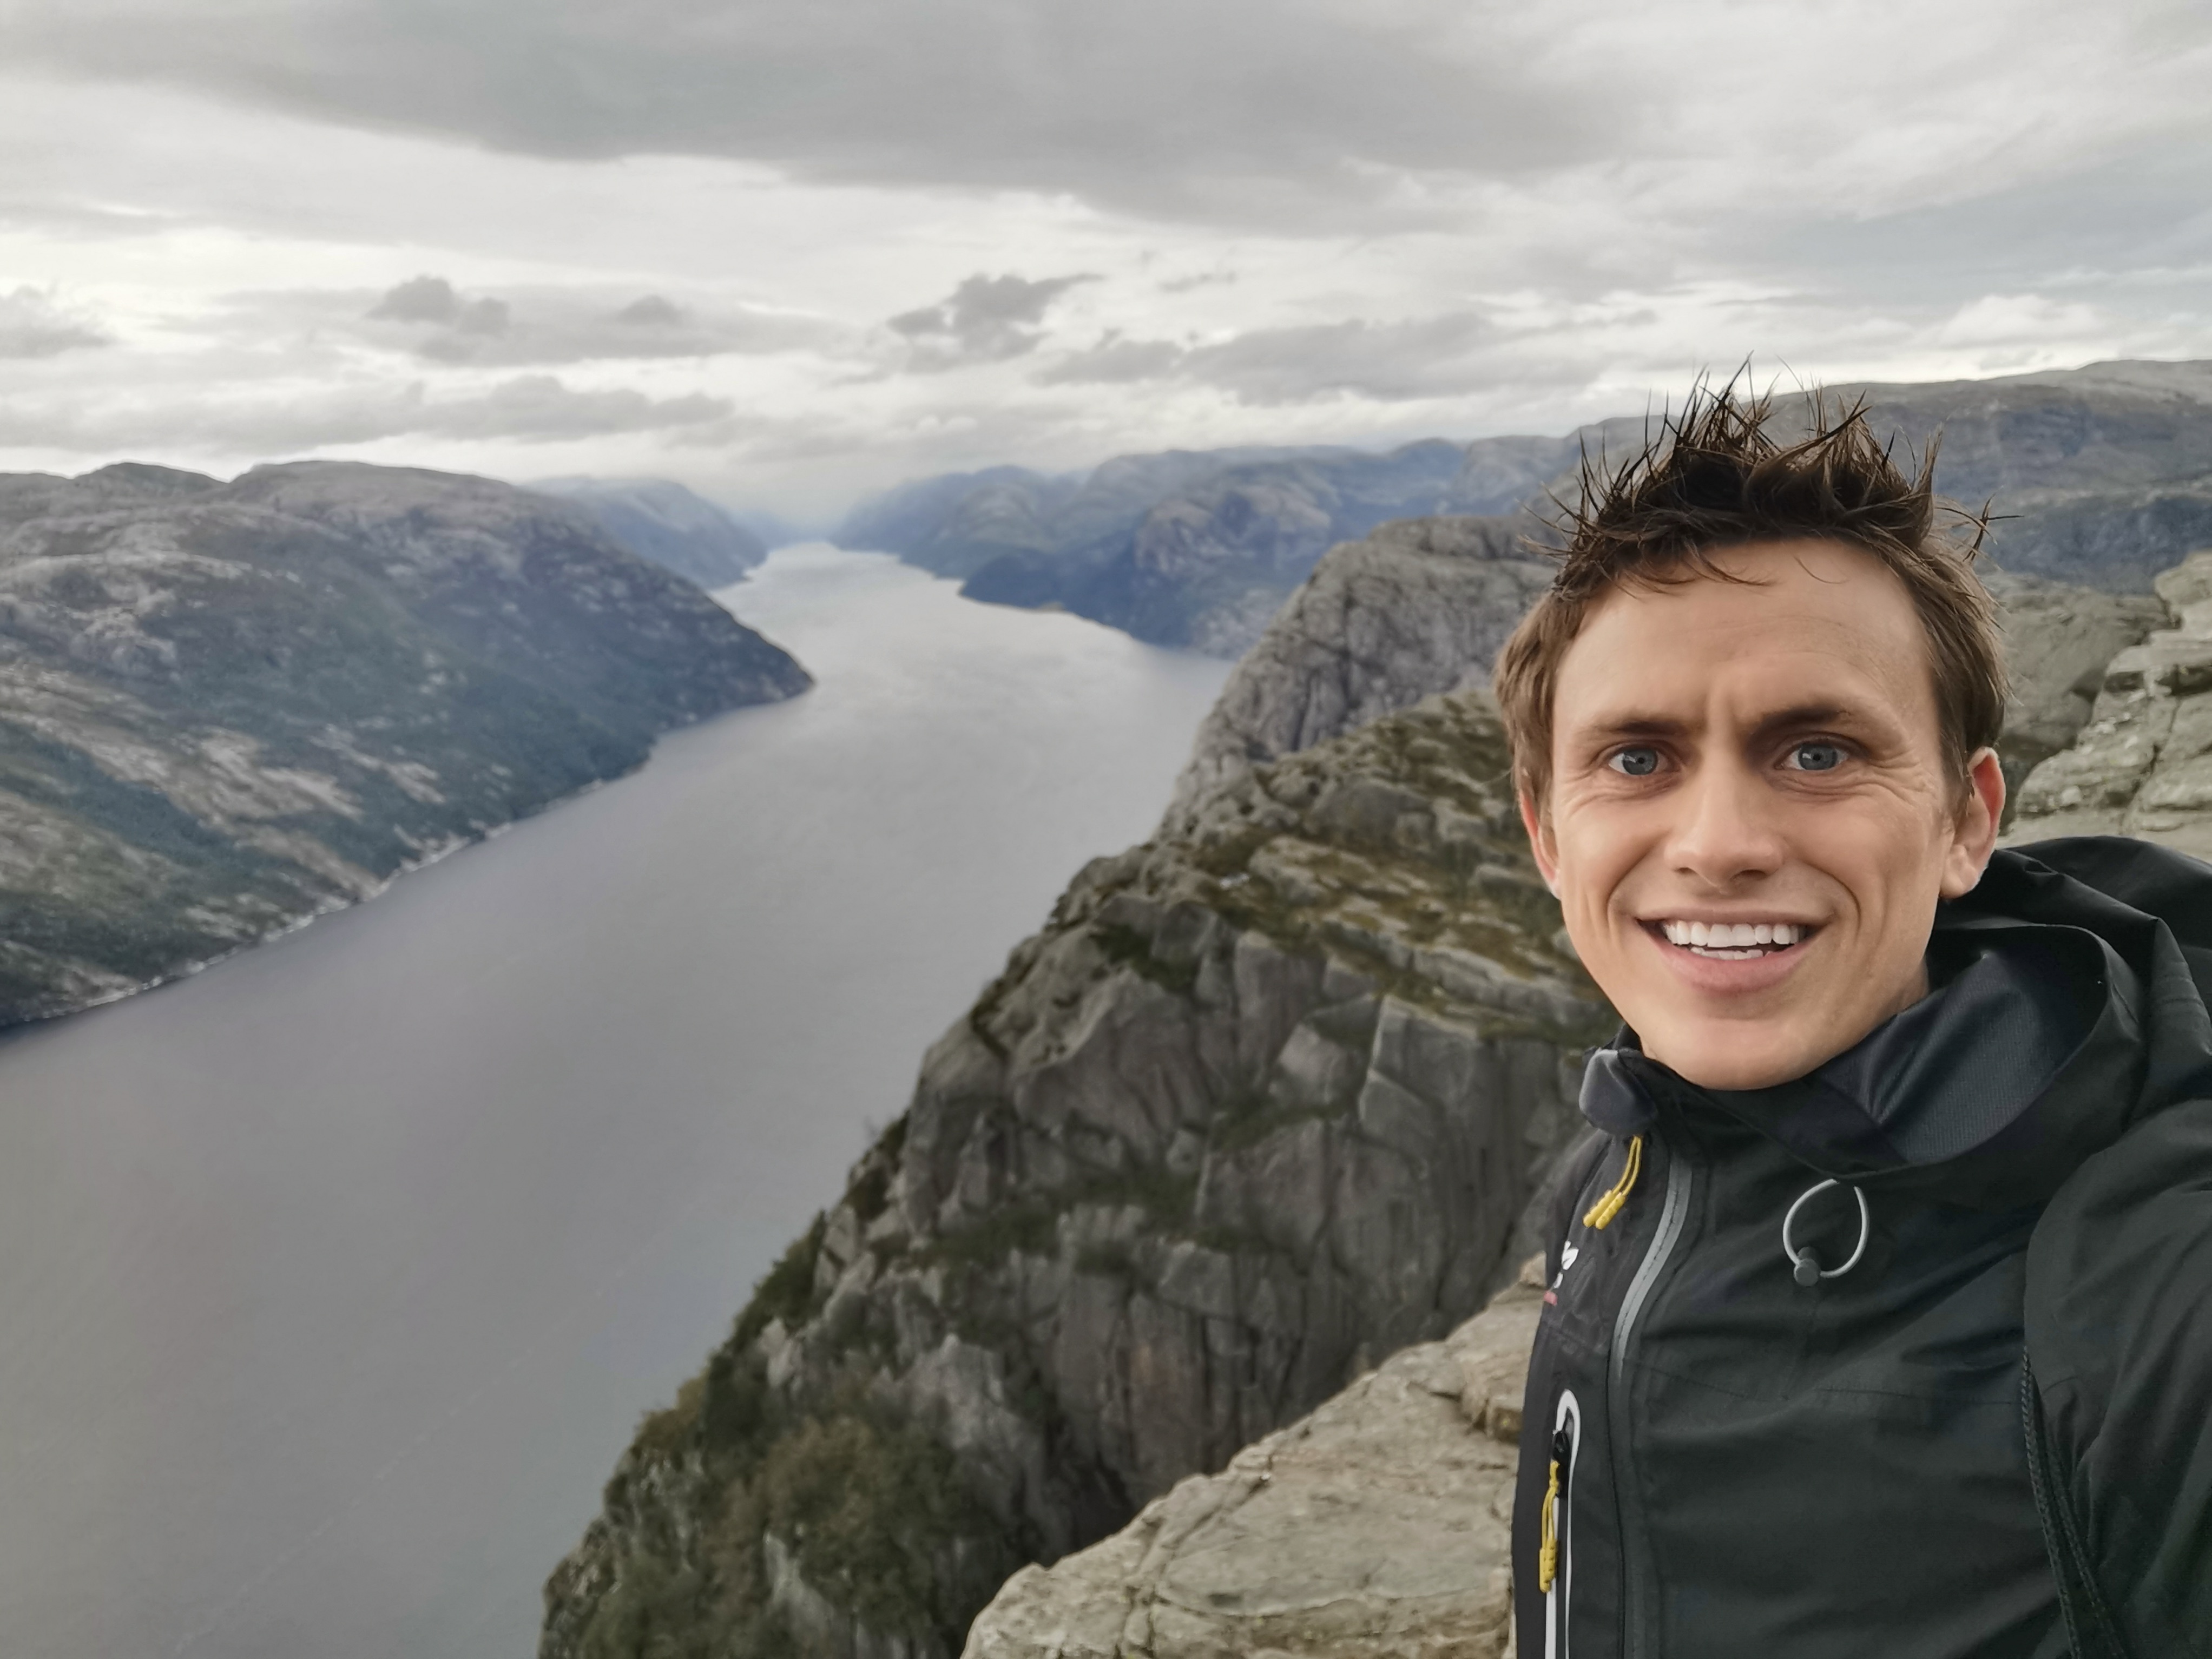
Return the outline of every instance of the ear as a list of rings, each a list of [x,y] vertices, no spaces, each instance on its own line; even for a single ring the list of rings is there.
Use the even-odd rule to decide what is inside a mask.
[[[1972,890],[1978,882],[1993,852],[2002,821],[2007,787],[1996,750],[1984,747],[1972,758],[1968,766],[1967,787],[1954,830],[1952,844],[1947,854],[1940,891],[1944,899],[1957,899]]]
[[[1516,791],[1520,813],[1537,866],[1547,887],[1555,898],[1559,896],[1557,878],[1558,860],[1556,843],[1547,820],[1523,786]]]

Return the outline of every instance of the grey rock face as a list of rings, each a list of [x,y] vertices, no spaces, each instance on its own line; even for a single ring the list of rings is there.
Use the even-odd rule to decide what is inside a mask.
[[[768,548],[759,536],[719,507],[682,485],[667,480],[573,477],[544,480],[528,486],[532,490],[575,502],[585,508],[618,544],[637,556],[665,568],[709,591],[737,582],[767,556]]]
[[[1168,813],[1170,825],[1181,823],[1204,796],[1251,768],[1292,754],[1437,693],[1485,683],[1496,654],[1522,616],[1551,581],[1551,566],[1522,544],[1540,526],[1523,519],[1458,518],[1404,520],[1382,526],[1363,540],[1332,549],[1238,665],[1198,733]]]
[[[971,1627],[963,1659],[1492,1659],[1509,1652],[1512,1625],[1510,1526],[1523,1383],[1540,1303],[1540,1280],[1523,1278],[1443,1340],[1406,1348],[1303,1419],[1243,1449],[1221,1473],[1188,1476],[1114,1536],[1046,1568],[1031,1565],[1013,1576]]]
[[[2098,678],[2093,715],[2073,747],[2043,762],[2027,780],[2010,831],[2014,842],[2072,834],[2127,834],[2154,840],[2201,857],[2212,856],[2212,550],[2204,550],[2158,576],[2154,583],[2170,625],[2113,656]]]
[[[398,872],[643,760],[657,732],[738,705],[788,696],[808,684],[803,670],[684,582],[623,552],[576,509],[482,479],[319,462],[258,470],[229,484],[150,466],[114,466],[76,480],[25,476],[0,480],[0,1024],[65,1012],[171,975],[374,891]]]
[[[1088,866],[970,1013],[930,1052],[909,1109],[855,1170],[845,1198],[768,1281],[701,1381],[624,1457],[602,1517],[549,1585],[544,1659],[646,1650],[622,1632],[683,1629],[723,1653],[846,1652],[792,1577],[854,1631],[950,1659],[977,1607],[1024,1561],[1055,1559],[1120,1528],[1146,1504],[1306,1412],[1389,1352],[1443,1336],[1482,1304],[1506,1264],[1534,1249],[1522,1212],[1570,1133],[1580,1052],[1610,1018],[1557,940],[1559,912],[1530,867],[1505,784],[1503,739],[1485,693],[1436,698],[1217,790],[1177,833]]]
[[[2166,620],[2164,606],[2153,596],[2100,592],[1984,566],[1980,575],[1996,604],[2011,688],[2000,751],[2010,794],[2017,801],[2030,773],[2045,760],[2071,745],[2087,722],[2108,662],[2117,653],[2143,640]]]

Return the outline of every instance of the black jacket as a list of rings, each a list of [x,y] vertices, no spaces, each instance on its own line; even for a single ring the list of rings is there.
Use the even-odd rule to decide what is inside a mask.
[[[1803,1080],[1741,1094],[1697,1089],[1639,1053],[1631,1033],[1592,1057],[1582,1109],[1598,1128],[1553,1219],[1548,1289],[1529,1375],[1514,1526],[1516,1620],[1522,1659],[1771,1659],[2212,1656],[2212,868],[2141,842],[2085,837],[1998,854],[1972,895],[1940,910],[1929,951],[1932,994]]]

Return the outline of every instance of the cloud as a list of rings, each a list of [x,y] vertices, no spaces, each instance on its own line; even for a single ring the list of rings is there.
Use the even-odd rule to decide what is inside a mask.
[[[1097,278],[1082,274],[1033,281],[1010,275],[994,277],[979,273],[964,279],[944,302],[890,318],[887,326],[914,343],[909,367],[926,372],[1012,358],[1032,351],[1044,337],[1036,326],[1054,301],[1070,288]]]
[[[1167,378],[1183,362],[1188,354],[1184,349],[1169,341],[1124,338],[1110,331],[1096,347],[1070,355],[1034,377],[1041,385],[1105,385],[1129,383]]]
[[[1289,404],[1329,398],[1358,397],[1388,402],[1465,392],[1480,383],[1484,350],[1500,343],[1499,329],[1481,314],[1462,312],[1390,323],[1357,320],[1253,331],[1187,354],[1182,372],[1252,404]]]
[[[502,296],[466,293],[441,275],[421,275],[396,284],[366,306],[359,291],[328,289],[234,295],[224,304],[223,330],[233,337],[263,343],[296,330],[439,365],[493,368],[551,367],[600,361],[707,358],[734,354],[759,355],[822,347],[858,334],[813,319],[740,307],[686,307],[657,292],[624,296],[598,288],[524,289]]]
[[[0,359],[30,359],[51,357],[70,350],[100,347],[112,343],[108,335],[57,305],[49,293],[23,285],[7,294],[0,294]]]
[[[434,397],[424,386],[351,387],[305,397],[270,396],[143,400],[88,410],[0,405],[0,444],[68,452],[121,453],[135,451],[254,455],[291,454],[407,438],[549,443],[646,433],[670,433],[727,421],[734,411],[730,400],[696,392],[658,398],[630,388],[574,389],[552,375],[516,376],[478,391]]]
[[[1319,196],[1367,196],[1366,168],[1449,167],[1536,173],[1602,150],[1620,108],[1594,99],[1559,119],[1573,75],[1500,35],[1509,15],[1478,38],[1457,0],[1298,0],[1263,7],[1214,0],[1127,0],[1114,7],[1038,6],[1030,0],[857,0],[830,8],[803,0],[637,0],[613,11],[594,0],[495,0],[441,7],[405,0],[234,0],[214,11],[168,0],[27,0],[9,10],[10,58],[104,78],[162,82],[353,125],[414,130],[526,153],[571,158],[673,153],[755,159],[812,179],[1068,193],[1141,211],[1288,212]]]
[[[443,325],[463,334],[495,335],[506,331],[509,319],[509,307],[501,300],[487,297],[465,301],[449,282],[441,277],[425,275],[401,283],[387,292],[368,313],[368,319]]]
[[[1486,316],[1469,311],[1382,324],[1357,320],[1251,330],[1212,343],[1188,348],[1159,339],[1124,338],[1111,331],[1093,348],[1068,355],[1032,377],[1037,385],[1111,385],[1176,379],[1211,386],[1249,405],[1283,405],[1338,398],[1358,398],[1385,403],[1463,394],[1481,383],[1490,356],[1504,341],[1503,331]]]

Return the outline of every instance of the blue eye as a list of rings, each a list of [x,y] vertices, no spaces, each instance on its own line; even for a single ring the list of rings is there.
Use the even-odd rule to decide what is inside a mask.
[[[1839,766],[1844,756],[1840,745],[1832,743],[1814,741],[1800,744],[1792,750],[1792,760],[1796,769],[1810,772],[1826,772]]]
[[[1607,763],[1613,769],[1627,775],[1638,777],[1649,775],[1656,771],[1659,763],[1659,756],[1655,749],[1635,746],[1616,752]]]

